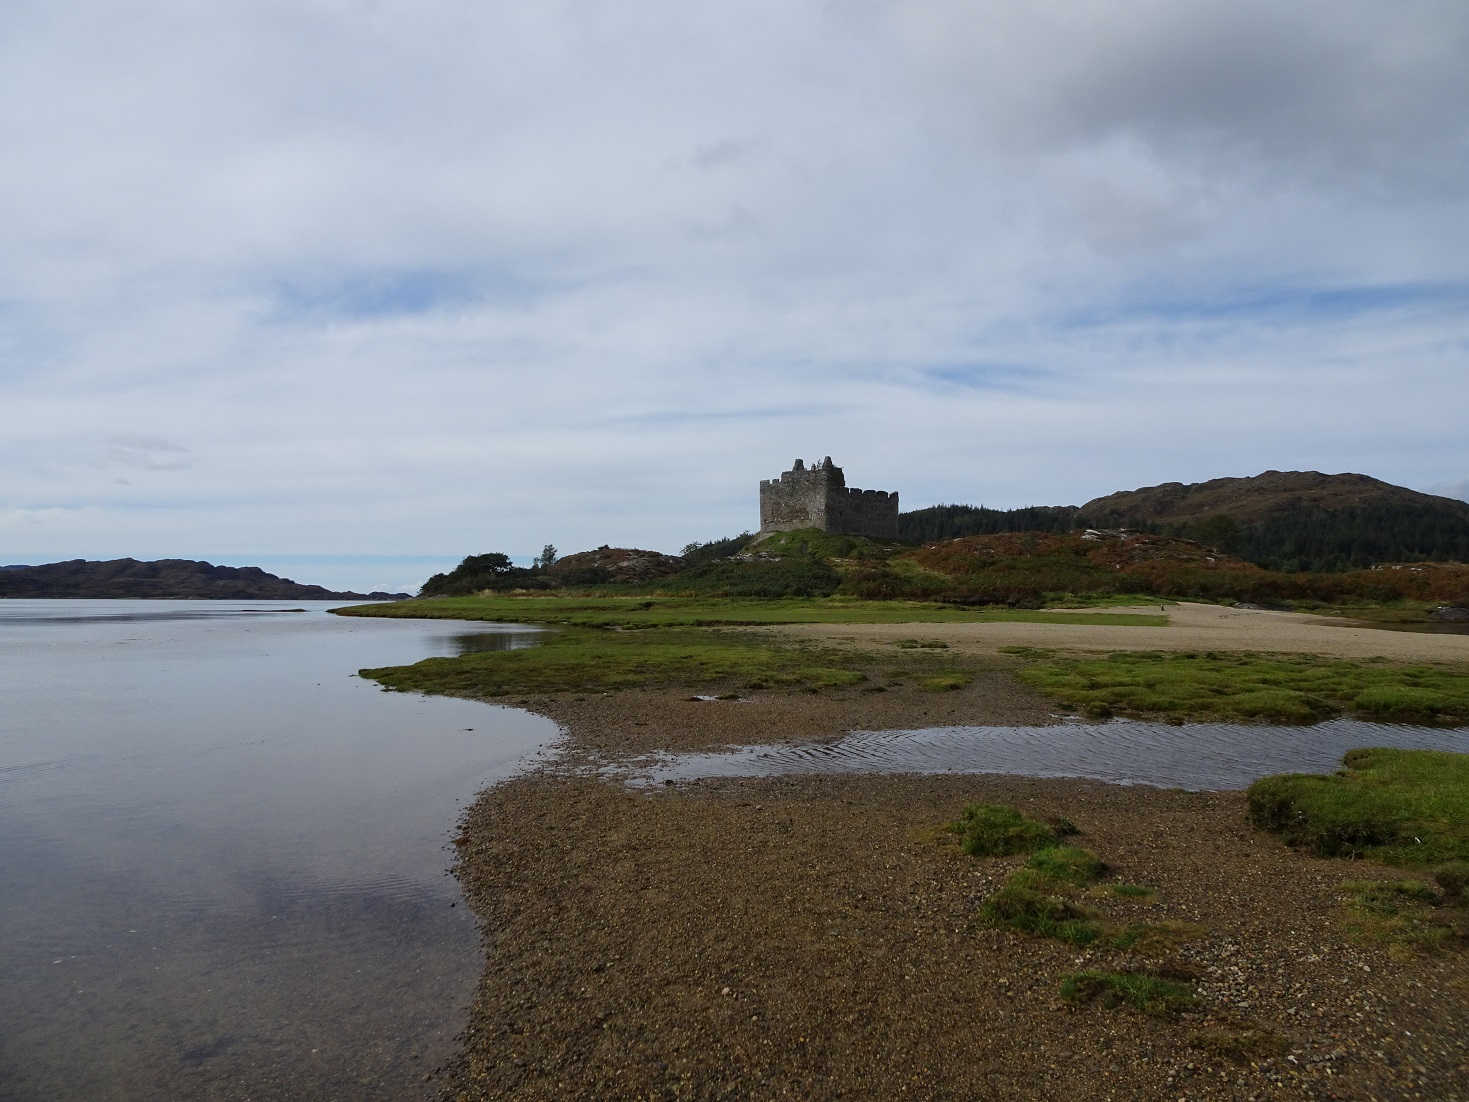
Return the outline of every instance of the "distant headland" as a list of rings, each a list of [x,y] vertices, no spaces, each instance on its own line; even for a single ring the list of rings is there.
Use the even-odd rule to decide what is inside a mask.
[[[303,584],[265,572],[258,567],[217,566],[200,560],[168,559],[146,562],[124,558],[105,561],[72,560],[48,564],[0,566],[0,598],[95,598],[365,600],[383,601],[407,598],[407,593],[334,591],[315,585]]]

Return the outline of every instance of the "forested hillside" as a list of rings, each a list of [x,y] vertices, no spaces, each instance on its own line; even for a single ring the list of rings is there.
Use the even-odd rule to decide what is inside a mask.
[[[1263,566],[1290,571],[1333,571],[1398,561],[1469,561],[1469,503],[1421,493],[1358,474],[1268,471],[1252,478],[1225,478],[1197,484],[1172,483],[1113,494],[1087,502],[1077,513],[1077,522],[1093,527],[1128,527],[1199,540]]]
[[[899,514],[899,538],[909,542],[922,543],[967,536],[1029,531],[1046,532],[1067,532],[1076,526],[1077,507],[1072,506],[1035,506],[1009,510],[992,509],[981,506],[955,505],[939,505]]]
[[[1269,471],[1251,478],[1223,478],[1195,484],[1170,483],[1102,496],[1081,506],[1036,506],[1010,510],[944,504],[899,515],[900,537],[917,543],[1025,531],[1059,533],[1084,528],[1127,529],[1198,541],[1252,563],[1283,571],[1342,571],[1401,561],[1469,562],[1469,503],[1417,492],[1362,475]]]

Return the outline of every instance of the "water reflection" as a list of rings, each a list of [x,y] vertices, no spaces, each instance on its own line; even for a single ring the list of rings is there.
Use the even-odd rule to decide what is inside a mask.
[[[384,692],[354,675],[359,667],[413,662],[428,656],[527,645],[536,632],[520,626],[328,617],[332,602],[302,602],[6,601],[0,610],[0,1099],[208,1098],[409,1098],[435,1092],[422,1078],[449,1053],[480,964],[473,921],[449,876],[448,839],[461,805],[555,734],[551,722],[515,710],[456,700]]]
[[[442,635],[435,637],[436,642],[458,655],[488,652],[498,652],[522,649],[533,646],[545,639],[547,629],[525,625],[501,624],[488,624],[481,630]]]

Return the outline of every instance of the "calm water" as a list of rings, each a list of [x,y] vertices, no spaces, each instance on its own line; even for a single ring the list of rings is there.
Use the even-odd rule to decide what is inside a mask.
[[[337,618],[324,613],[329,604],[290,602],[0,601],[0,1099],[409,1098],[427,1093],[423,1077],[449,1054],[481,966],[474,923],[448,874],[450,836],[462,804],[555,735],[550,722],[509,708],[383,692],[354,675],[358,667],[532,644],[535,631],[511,626]]]
[[[765,776],[801,773],[995,773],[1044,777],[1081,777],[1116,783],[1204,789],[1242,789],[1260,776],[1281,772],[1333,773],[1347,750],[1368,745],[1469,752],[1469,729],[1450,730],[1379,724],[1343,719],[1304,728],[1221,724],[1167,725],[1141,722],[1071,723],[1040,727],[951,727],[903,731],[857,732],[830,743],[745,747],[731,752],[664,755],[630,778],[636,785],[721,776]]]

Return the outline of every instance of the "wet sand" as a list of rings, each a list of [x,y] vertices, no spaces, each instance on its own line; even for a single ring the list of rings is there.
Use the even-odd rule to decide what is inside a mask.
[[[995,776],[816,776],[688,782],[641,793],[594,773],[597,763],[626,762],[650,751],[833,737],[852,729],[966,723],[1040,723],[1054,719],[1045,702],[994,668],[962,692],[758,696],[754,701],[691,701],[680,691],[544,697],[520,703],[557,720],[567,733],[562,756],[538,771],[483,792],[465,818],[457,874],[485,929],[486,966],[460,1056],[440,1079],[449,1098],[1469,1098],[1469,953],[1430,955],[1363,940],[1350,930],[1342,882],[1403,874],[1363,863],[1306,858],[1246,825],[1244,796]],[[1141,900],[1099,888],[1087,901],[1113,923],[1143,922],[1175,931],[1138,949],[1085,949],[984,926],[977,909],[1021,859],[970,859],[941,828],[973,800],[1012,803],[1035,815],[1066,815],[1113,871],[1108,880],[1155,888]],[[1312,653],[1344,653],[1355,630],[1276,615],[1184,605],[1169,628],[1081,628],[1051,625],[802,626],[792,633],[863,644],[919,636],[980,654],[1005,645],[1290,650],[1289,639],[1309,641]],[[1196,983],[1198,1007],[1173,1021],[1062,1001],[1059,985],[1074,970],[1160,969]],[[1359,655],[1421,645],[1403,633],[1375,632]],[[1469,639],[1426,637],[1439,656]]]

